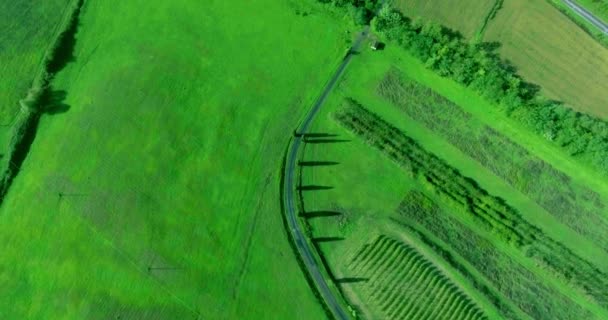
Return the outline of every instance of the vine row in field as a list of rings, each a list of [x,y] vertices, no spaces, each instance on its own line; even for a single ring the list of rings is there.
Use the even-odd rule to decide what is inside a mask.
[[[487,319],[482,310],[431,263],[413,248],[399,241],[381,234],[372,243],[365,245],[354,257],[349,266],[351,270],[367,280],[364,292],[386,319],[433,319],[466,320]]]

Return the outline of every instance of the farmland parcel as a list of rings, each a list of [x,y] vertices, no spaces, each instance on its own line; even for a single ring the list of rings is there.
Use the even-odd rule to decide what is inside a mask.
[[[57,74],[51,89],[62,94],[63,112],[43,116],[28,157],[3,204],[0,216],[0,238],[6,245],[0,254],[0,276],[5,294],[0,298],[0,318],[136,319],[149,318],[177,319],[261,317],[270,313],[280,318],[324,318],[324,311],[307,284],[283,233],[277,195],[281,155],[292,128],[312,97],[341,58],[350,36],[334,17],[319,10],[313,2],[291,3],[277,0],[199,2],[182,0],[113,2],[86,1],[81,14],[72,61]],[[304,50],[312,42],[316,50]]]

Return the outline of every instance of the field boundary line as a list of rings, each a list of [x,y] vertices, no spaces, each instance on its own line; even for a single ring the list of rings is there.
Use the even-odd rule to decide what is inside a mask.
[[[55,36],[42,58],[41,67],[35,76],[31,86],[28,90],[27,96],[19,102],[21,108],[13,120],[13,126],[8,147],[7,159],[1,163],[2,176],[0,176],[0,206],[2,206],[4,199],[28,154],[35,139],[39,121],[44,112],[42,104],[50,93],[50,85],[56,73],[60,72],[71,57],[65,57],[65,49],[72,50],[75,40],[75,35],[78,31],[79,19],[86,0],[73,0],[69,5],[70,10],[66,12]],[[69,43],[69,39],[73,41],[73,43]]]
[[[503,6],[504,0],[495,0],[495,2],[493,6],[484,19],[481,26],[476,33],[474,37],[474,41],[477,42],[482,42],[485,32],[491,21],[495,18],[497,14]]]

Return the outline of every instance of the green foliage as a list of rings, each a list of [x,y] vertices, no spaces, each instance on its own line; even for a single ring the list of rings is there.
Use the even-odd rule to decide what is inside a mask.
[[[535,261],[544,265],[548,271],[582,293],[591,297],[601,306],[608,307],[608,300],[604,288],[608,287],[608,276],[588,261],[582,258],[560,243],[544,234],[541,229],[525,220],[519,213],[500,198],[490,195],[473,180],[460,174],[456,169],[423,148],[415,141],[390,124],[352,100],[348,100],[346,109],[336,115],[336,120],[360,136],[404,168],[412,177],[416,178],[427,188],[443,200],[453,206],[498,238],[523,252],[528,250]]]
[[[326,315],[309,287],[286,240],[280,214],[271,215],[267,212],[281,212],[275,194],[281,160],[290,133],[305,109],[344,54],[342,40],[348,26],[321,11],[316,1],[250,0],[200,2],[192,0],[161,1],[135,0],[114,2],[88,1],[83,8],[73,59],[51,82],[53,91],[66,91],[70,112],[62,116],[44,116],[31,150],[1,207],[0,240],[5,245],[0,256],[4,295],[0,298],[0,319],[242,319],[283,318],[322,319]],[[315,13],[314,19],[293,13],[293,1]],[[297,55],[293,49],[313,43],[316,49]]]
[[[474,232],[468,227],[437,206],[432,200],[422,193],[417,191],[407,193],[398,209],[399,219],[404,225],[416,225],[425,231],[412,233],[428,242],[433,242],[426,234],[430,234],[437,238],[450,248],[452,253],[442,250],[436,251],[444,256],[453,254],[458,255],[468,262],[492,284],[495,289],[511,301],[524,312],[535,319],[582,319],[592,317],[589,313],[553,288],[542,281],[533,273],[510,256],[500,251],[489,241]],[[517,318],[507,305],[501,304],[497,297],[492,300],[499,308],[506,318],[512,319]],[[467,276],[470,280],[475,281],[472,276]],[[453,261],[452,257],[447,261]],[[490,298],[490,294],[484,293]]]
[[[451,78],[466,86],[473,88],[489,100],[495,102],[505,114],[521,122],[534,131],[561,147],[571,155],[583,157],[604,173],[608,173],[608,123],[596,118],[573,111],[557,102],[544,99],[538,93],[538,87],[525,81],[515,72],[514,68],[496,54],[496,45],[492,43],[479,43],[469,44],[457,33],[431,22],[411,21],[396,10],[384,7],[371,24],[374,29],[388,39],[397,43],[411,52],[418,58],[425,62],[426,66],[443,76]]]
[[[379,8],[380,4],[380,0],[318,0],[319,2],[333,5],[337,7],[347,8],[354,22],[359,25],[363,25],[368,24],[373,17],[375,11]]]
[[[524,194],[544,208],[561,222],[567,225],[580,234],[592,240],[608,252],[608,236],[605,232],[608,228],[608,224],[601,214],[605,206],[598,193],[572,179],[567,175],[529,152],[505,136],[478,121],[455,104],[430,89],[402,76],[400,71],[392,68],[378,85],[377,92],[412,118],[443,137],[454,146],[483,165],[510,185]]]

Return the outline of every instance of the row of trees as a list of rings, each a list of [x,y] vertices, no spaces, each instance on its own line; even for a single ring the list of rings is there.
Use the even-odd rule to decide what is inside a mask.
[[[356,24],[363,25],[367,24],[370,22],[379,6],[380,5],[379,0],[318,0],[319,2],[333,5],[337,7],[347,8],[353,20]]]
[[[424,62],[426,66],[442,76],[450,78],[477,91],[490,101],[494,102],[509,116],[516,119],[547,139],[561,146],[571,155],[584,157],[605,173],[608,173],[608,123],[600,119],[576,112],[558,102],[545,99],[538,94],[539,87],[526,82],[516,73],[515,68],[500,58],[496,51],[498,45],[494,43],[469,43],[459,34],[432,22],[426,22],[419,19],[411,20],[405,17],[398,11],[385,5],[372,22],[372,27],[388,40],[396,42]]]

